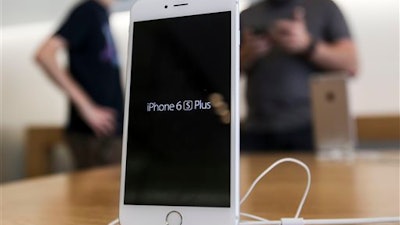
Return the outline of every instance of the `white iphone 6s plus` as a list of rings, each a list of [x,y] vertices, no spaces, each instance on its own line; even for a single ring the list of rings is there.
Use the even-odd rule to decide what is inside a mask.
[[[237,225],[239,217],[239,117],[238,109],[239,51],[238,0],[138,0],[132,8],[131,14],[125,110],[119,220],[122,225]]]

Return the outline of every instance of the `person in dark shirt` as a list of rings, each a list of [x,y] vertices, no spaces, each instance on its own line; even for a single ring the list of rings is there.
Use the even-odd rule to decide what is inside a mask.
[[[119,65],[116,50],[110,30],[108,8],[112,5],[113,0],[86,0],[77,5],[53,36],[46,40],[42,47],[38,51],[36,57],[37,61],[49,76],[66,94],[70,101],[69,118],[66,130],[66,140],[72,151],[78,168],[84,168],[118,162],[120,160],[123,113],[123,101]],[[64,70],[55,57],[62,50],[68,50],[69,68]]]
[[[252,6],[241,13],[241,72],[247,75],[247,85],[246,96],[248,104],[248,116],[244,122],[241,137],[241,148],[249,150],[312,150],[313,146],[311,115],[309,89],[309,80],[313,74],[321,72],[334,70],[347,71],[351,74],[355,74],[357,69],[355,47],[344,18],[337,6],[330,0],[264,0]]]

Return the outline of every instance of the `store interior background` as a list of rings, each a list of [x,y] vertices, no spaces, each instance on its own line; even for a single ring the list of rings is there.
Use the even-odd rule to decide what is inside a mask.
[[[0,183],[20,179],[26,177],[25,164],[26,130],[33,126],[63,126],[67,115],[67,104],[65,96],[51,82],[43,73],[34,62],[34,53],[43,40],[54,31],[69,10],[79,0],[44,0],[26,1],[1,0],[1,58],[0,62],[1,74],[0,80],[1,86],[1,148],[0,155],[2,176]],[[355,41],[358,47],[360,70],[356,78],[350,82],[350,98],[352,114],[356,117],[380,117],[393,116],[398,117],[400,113],[399,93],[400,89],[399,72],[399,0],[376,0],[372,1],[358,0],[334,0],[340,7],[344,13],[349,24]],[[128,9],[134,0],[119,0],[115,6],[110,21],[123,68],[125,68],[127,51],[129,16]],[[254,1],[250,0],[241,0],[241,9],[245,8]],[[242,116],[245,116],[245,106],[242,104]],[[65,61],[65,55],[59,55]]]

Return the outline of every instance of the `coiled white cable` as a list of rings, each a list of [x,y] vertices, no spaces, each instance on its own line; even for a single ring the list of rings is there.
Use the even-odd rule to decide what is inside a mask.
[[[300,202],[294,218],[283,218],[280,220],[271,220],[247,213],[242,212],[240,215],[254,220],[255,221],[240,221],[238,225],[340,225],[361,224],[384,223],[400,223],[400,217],[387,217],[365,218],[355,218],[333,219],[307,219],[299,218],[300,215],[311,186],[311,173],[307,165],[301,161],[293,158],[286,158],[278,160],[260,174],[252,184],[249,189],[240,201],[241,206],[248,198],[258,183],[273,169],[280,164],[287,162],[291,162],[301,166],[306,171],[307,175],[307,184],[302,198]],[[116,219],[107,225],[117,225],[120,221]]]
[[[301,161],[293,158],[284,158],[275,162],[256,178],[256,179],[250,187],[240,202],[240,206],[241,205],[245,202],[256,186],[270,171],[280,164],[287,162],[291,162],[299,165],[304,168],[307,174],[307,183],[305,191],[302,198],[294,218],[298,218],[304,205],[304,204],[309,192],[311,184],[311,174],[309,169],[308,166]],[[249,214],[240,213],[242,214],[240,215],[244,215],[248,217]]]

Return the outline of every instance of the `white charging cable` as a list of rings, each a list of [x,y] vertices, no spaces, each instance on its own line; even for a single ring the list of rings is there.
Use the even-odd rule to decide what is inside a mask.
[[[361,224],[384,223],[400,223],[400,217],[387,217],[365,218],[355,218],[333,219],[307,219],[299,218],[302,209],[309,192],[311,184],[311,173],[307,165],[301,161],[293,158],[284,158],[279,160],[274,163],[260,174],[252,184],[240,202],[240,206],[247,200],[249,196],[260,181],[273,169],[280,164],[288,162],[294,163],[301,166],[306,171],[307,175],[307,184],[304,193],[297,210],[294,218],[283,218],[280,220],[271,220],[247,213],[243,212],[240,213],[241,216],[253,219],[253,221],[240,221],[238,225],[340,225]],[[117,225],[120,221],[116,219],[107,225]]]
[[[311,174],[309,169],[307,165],[301,161],[296,159],[290,158],[285,158],[279,160],[274,163],[258,176],[242,199],[239,205],[242,205],[247,199],[261,179],[265,177],[270,171],[280,164],[287,162],[291,162],[303,167],[307,174],[307,183],[306,188],[294,218],[283,218],[280,220],[271,220],[250,214],[246,213],[240,213],[241,216],[250,218],[256,221],[240,221],[238,225],[333,225],[356,224],[386,223],[400,223],[400,217],[388,217],[366,218],[357,218],[335,219],[307,219],[299,218],[302,209],[309,192],[311,184]]]
[[[118,225],[119,223],[119,219],[116,219],[114,220],[107,224],[110,225]]]
[[[272,221],[268,220],[262,221],[242,221],[238,224],[243,225],[346,225],[363,224],[386,223],[400,223],[400,217],[377,217],[375,218],[356,218],[334,219],[314,219],[292,218],[283,218],[280,220],[276,220]]]
[[[311,184],[311,174],[309,169],[308,166],[301,161],[293,158],[285,158],[279,160],[274,163],[269,167],[262,173],[259,175],[250,187],[240,202],[240,206],[241,205],[245,202],[256,186],[270,171],[280,164],[287,162],[291,162],[299,165],[304,168],[307,174],[307,183],[305,191],[302,198],[294,218],[298,218],[300,214],[304,204],[309,192]],[[254,217],[254,215],[249,214],[245,213],[241,213],[241,215],[247,217],[255,219],[261,219],[265,220],[265,219],[258,217]]]

